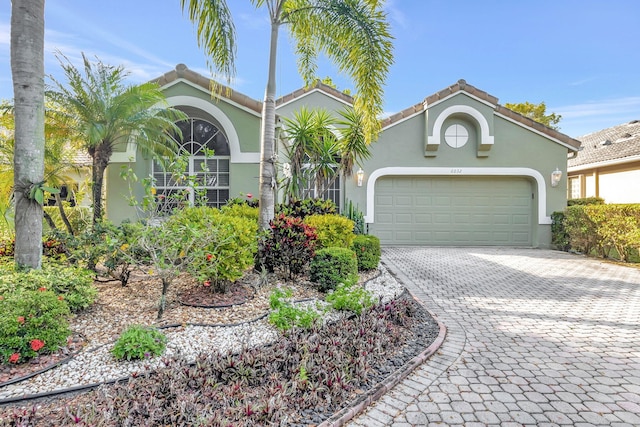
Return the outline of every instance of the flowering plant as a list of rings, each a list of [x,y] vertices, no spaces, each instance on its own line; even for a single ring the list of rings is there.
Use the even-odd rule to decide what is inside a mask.
[[[44,343],[42,340],[37,339],[33,339],[32,341],[31,339],[30,345],[31,349],[36,352],[43,348],[45,344]]]
[[[20,357],[20,353],[12,353],[8,360],[10,364],[11,363],[15,364],[19,361]]]

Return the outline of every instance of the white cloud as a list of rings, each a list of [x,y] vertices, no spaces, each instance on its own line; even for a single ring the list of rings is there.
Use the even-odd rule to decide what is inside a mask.
[[[4,45],[9,46],[10,44],[10,25],[8,24],[0,23],[0,45]]]
[[[634,113],[640,116],[640,96],[634,96],[612,99],[586,102],[586,103],[549,108],[550,111],[554,111],[562,115],[563,119],[591,117],[616,115]]]
[[[405,15],[400,8],[396,6],[396,0],[387,0],[384,5],[384,9],[385,9],[391,22],[396,23],[400,27],[404,29],[408,27],[407,19]]]

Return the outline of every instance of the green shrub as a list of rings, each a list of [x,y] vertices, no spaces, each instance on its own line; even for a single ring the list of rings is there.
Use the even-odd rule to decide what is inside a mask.
[[[565,223],[565,212],[560,211],[552,212],[551,218],[552,222],[551,226],[552,238],[552,245],[557,249],[563,251],[568,251],[571,247],[569,239],[569,235],[566,231],[564,221]]]
[[[270,296],[270,307],[273,311],[269,315],[269,322],[279,329],[285,331],[295,327],[303,328],[307,329],[312,327],[316,321],[320,318],[320,314],[311,307],[303,308],[296,307],[290,302],[284,299],[291,298],[292,294],[290,290],[283,291],[279,289],[275,289]]]
[[[329,200],[316,198],[316,199],[293,199],[288,202],[289,203],[276,205],[276,213],[303,219],[311,215],[337,214],[337,207],[333,201]]]
[[[568,199],[567,204],[569,206],[574,206],[597,205],[601,205],[605,203],[604,199],[597,197],[589,197],[587,198]]]
[[[355,253],[357,257],[359,271],[364,271],[377,268],[379,264],[381,256],[381,251],[380,240],[376,236],[368,235],[357,235],[354,240],[351,248]]]
[[[235,203],[223,206],[220,210],[225,215],[237,216],[253,220],[257,223],[259,218],[259,209],[246,203]]]
[[[242,277],[246,270],[252,266],[257,249],[257,221],[250,219],[243,215],[221,214],[219,210],[210,208],[195,207],[185,209],[173,216],[161,226],[170,231],[170,235],[177,236],[170,245],[183,245],[184,252],[183,256],[188,257],[189,262],[185,263],[185,268],[193,275],[203,281],[211,281],[215,291],[226,291],[228,282],[233,282]]]
[[[317,237],[317,248],[339,247],[349,248],[351,245],[355,236],[353,232],[354,226],[354,222],[346,217],[339,215],[312,215],[305,218],[303,222],[316,229]]]
[[[366,234],[366,225],[364,219],[364,214],[359,210],[358,206],[353,204],[353,202],[349,200],[346,204],[343,214],[344,217],[351,219],[354,223],[354,233],[357,235],[362,235]]]
[[[331,293],[326,297],[326,301],[330,303],[335,310],[347,310],[359,315],[365,309],[372,307],[374,304],[374,299],[371,293],[363,288],[358,286],[343,284],[339,284],[335,291]]]
[[[335,289],[339,283],[351,284],[357,282],[357,274],[358,268],[356,255],[351,249],[335,247],[318,250],[310,265],[310,279],[317,284],[319,289],[324,292]]]
[[[572,249],[588,254],[595,253],[600,256],[614,256],[623,261],[628,261],[630,256],[640,245],[640,204],[615,204],[603,205],[594,204],[590,205],[577,205],[566,208],[564,224]]]
[[[256,266],[272,272],[279,268],[290,277],[301,273],[314,255],[317,236],[315,230],[303,222],[301,218],[289,217],[279,213],[270,223],[270,232],[260,241],[256,262]]]
[[[66,341],[71,332],[68,326],[69,307],[55,292],[44,290],[21,290],[1,295],[0,304],[0,357],[3,363],[18,363],[26,361],[40,354],[57,351]]]
[[[34,291],[44,288],[60,297],[69,307],[71,311],[76,312],[92,305],[97,296],[97,290],[94,285],[92,272],[78,266],[66,266],[48,262],[44,262],[40,270],[31,270],[24,272],[5,270],[0,277],[0,295],[26,290]]]
[[[131,325],[120,336],[111,350],[112,355],[119,360],[134,360],[148,358],[158,356],[162,354],[166,347],[166,336],[161,332],[155,328],[136,325]]]

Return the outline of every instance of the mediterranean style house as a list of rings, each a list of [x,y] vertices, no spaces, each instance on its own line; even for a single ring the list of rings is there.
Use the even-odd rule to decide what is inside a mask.
[[[582,142],[582,147],[575,157],[568,160],[568,199],[591,197],[599,197],[604,199],[606,203],[640,203],[640,119],[588,134],[577,139]]]
[[[580,142],[520,115],[498,104],[498,99],[460,80],[455,84],[384,120],[378,140],[371,145],[371,156],[351,178],[336,182],[329,196],[341,206],[351,202],[363,212],[370,233],[378,236],[383,244],[406,245],[450,245],[465,246],[498,245],[533,247],[549,247],[551,240],[551,213],[566,207],[566,177],[567,155],[578,150]],[[182,124],[184,150],[190,155],[189,172],[202,175],[209,205],[221,206],[230,198],[249,193],[258,194],[258,184],[261,114],[262,102],[234,91],[226,91],[224,95],[212,98],[210,80],[181,64],[156,80],[166,94],[169,104],[187,113],[191,119]],[[124,193],[126,185],[120,176],[120,166],[131,165],[138,177],[154,175],[158,192],[173,190],[176,185],[150,158],[146,158],[130,146],[123,146],[112,158],[107,173],[107,215],[114,223],[133,217],[135,212],[127,203]],[[289,118],[302,107],[339,111],[352,103],[352,98],[328,86],[319,83],[314,86],[298,90],[277,100],[277,115]],[[207,172],[202,172],[203,148],[215,149],[215,157],[207,159]],[[287,162],[281,145],[278,151],[278,162]]]

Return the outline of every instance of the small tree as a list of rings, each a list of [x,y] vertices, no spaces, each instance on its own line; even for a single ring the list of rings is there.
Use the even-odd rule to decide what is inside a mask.
[[[533,120],[543,124],[548,127],[557,130],[559,129],[558,124],[562,117],[561,115],[553,113],[546,114],[546,105],[544,101],[538,104],[534,104],[527,102],[523,103],[506,103],[505,107]]]

